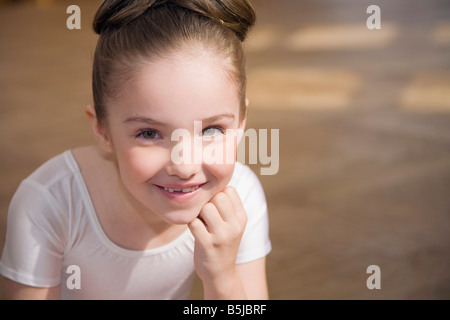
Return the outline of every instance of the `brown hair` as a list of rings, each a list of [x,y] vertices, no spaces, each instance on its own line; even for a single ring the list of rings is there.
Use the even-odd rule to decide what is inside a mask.
[[[211,50],[216,54],[223,57],[225,69],[238,86],[241,100],[240,121],[245,117],[245,90],[246,84],[245,61],[242,44],[249,30],[255,22],[255,13],[248,0],[105,0],[97,11],[93,25],[94,31],[100,35],[94,56],[93,71],[93,98],[98,121],[102,124],[106,124],[107,113],[105,101],[119,92],[120,85],[130,77],[132,72],[136,67],[136,62],[151,58],[163,58],[182,49],[200,45],[204,49]]]

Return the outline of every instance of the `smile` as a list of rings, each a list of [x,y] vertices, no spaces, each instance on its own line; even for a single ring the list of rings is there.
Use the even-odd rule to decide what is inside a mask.
[[[201,190],[205,183],[200,184],[180,185],[172,185],[166,186],[156,185],[160,192],[171,201],[182,202],[189,201],[195,197]]]
[[[188,193],[192,192],[196,190],[201,186],[199,185],[189,188],[178,189],[174,188],[163,187],[165,191],[167,191],[171,193],[176,192]]]

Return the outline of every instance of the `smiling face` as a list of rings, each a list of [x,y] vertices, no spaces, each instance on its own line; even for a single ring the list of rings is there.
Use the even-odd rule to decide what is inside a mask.
[[[152,213],[170,224],[187,224],[195,219],[203,206],[216,194],[224,189],[231,178],[234,168],[234,162],[222,164],[194,161],[193,156],[198,150],[198,140],[207,135],[212,141],[199,142],[204,150],[229,138],[226,130],[243,128],[245,121],[240,121],[240,100],[238,86],[229,76],[215,56],[203,53],[195,55],[173,56],[169,58],[154,60],[141,65],[138,70],[120,91],[114,99],[109,99],[107,126],[105,132],[116,160],[122,182],[131,195]],[[191,151],[193,161],[173,161],[172,152],[175,146],[182,147],[181,153]],[[234,143],[220,144],[225,147],[224,154],[231,155],[235,158],[237,141],[233,136]],[[184,136],[180,141],[172,141],[172,132],[180,129],[189,133],[189,137]],[[201,126],[195,125],[196,121],[201,121]]]

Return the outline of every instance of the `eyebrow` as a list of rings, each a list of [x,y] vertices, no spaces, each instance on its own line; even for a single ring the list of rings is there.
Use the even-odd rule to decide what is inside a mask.
[[[134,116],[129,118],[128,118],[123,122],[126,123],[143,123],[153,125],[163,125],[165,124],[161,122],[150,118],[138,116]]]
[[[151,118],[139,116],[134,116],[129,118],[128,118],[123,122],[126,123],[144,123],[150,125],[158,125],[162,126],[167,124],[164,123]],[[225,119],[235,120],[235,115],[231,113],[226,113],[224,114],[217,115],[200,120],[198,120],[204,123],[210,123]]]
[[[225,119],[233,120],[235,119],[235,115],[231,113],[225,113],[227,114],[222,114],[214,116],[204,119],[200,120],[203,122],[210,123]]]

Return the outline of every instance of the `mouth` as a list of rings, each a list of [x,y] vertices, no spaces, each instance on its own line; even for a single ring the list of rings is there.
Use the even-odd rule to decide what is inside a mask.
[[[201,186],[199,185],[197,185],[193,187],[183,188],[178,188],[162,187],[165,191],[167,191],[171,193],[178,192],[184,193],[188,193],[192,192],[196,190]]]
[[[167,186],[155,185],[160,191],[164,195],[171,200],[180,201],[186,201],[191,199],[200,192],[202,188],[206,183],[200,183],[202,184],[179,185],[169,185]]]

